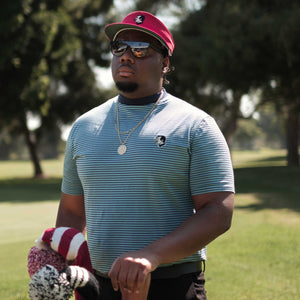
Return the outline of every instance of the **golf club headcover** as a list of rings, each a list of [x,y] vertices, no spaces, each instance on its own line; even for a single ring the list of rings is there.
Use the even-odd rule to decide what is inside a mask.
[[[56,228],[50,228],[44,231],[40,238],[36,239],[36,247],[31,248],[28,257],[28,270],[30,277],[35,276],[36,272],[42,270],[48,274],[44,268],[47,264],[53,266],[60,275],[59,271],[71,264],[82,268],[89,272],[89,277],[92,281],[94,279],[92,266],[88,249],[87,243],[83,234],[79,231],[73,228],[67,227],[60,227]],[[90,298],[82,298],[80,291],[82,287],[78,287],[75,285],[75,291],[76,300],[80,300],[84,299],[87,300]],[[51,274],[54,272],[51,267]],[[39,275],[39,279],[44,278]],[[47,275],[50,279],[52,275]],[[40,298],[32,298],[36,300]],[[56,300],[56,297],[51,299]],[[90,299],[96,299],[95,297]],[[37,278],[35,280],[36,283]]]
[[[31,300],[69,300],[72,295],[74,290],[84,299],[89,300],[94,300],[99,298],[99,287],[95,276],[84,268],[77,266],[69,266],[63,269],[59,273],[53,265],[46,265],[33,275],[29,284],[29,296]]]
[[[38,271],[43,267],[47,265],[47,264],[51,265],[57,269],[58,270],[60,270],[68,266],[67,262],[66,261],[59,253],[55,252],[51,249],[40,249],[36,247],[32,247],[29,252],[27,265],[30,278]]]

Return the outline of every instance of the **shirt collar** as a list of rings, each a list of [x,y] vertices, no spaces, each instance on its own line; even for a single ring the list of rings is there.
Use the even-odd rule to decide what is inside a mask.
[[[157,93],[146,97],[138,98],[133,99],[122,96],[124,95],[119,94],[118,99],[119,103],[125,104],[128,105],[146,105],[151,103],[155,103],[157,101],[161,94],[161,91]],[[164,89],[162,91],[165,95],[165,89]]]

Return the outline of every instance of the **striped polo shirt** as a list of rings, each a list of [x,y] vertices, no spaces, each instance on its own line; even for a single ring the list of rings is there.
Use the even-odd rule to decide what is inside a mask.
[[[117,149],[121,145],[116,129],[116,105],[117,97],[111,99],[81,116],[74,123],[67,142],[62,187],[64,193],[72,195],[84,195],[87,227],[87,238],[93,267],[100,272],[107,273],[115,259],[123,253],[140,249],[175,229],[187,218],[194,213],[192,195],[222,191],[234,191],[234,183],[231,159],[227,144],[214,119],[204,112],[188,103],[165,92],[162,98],[142,124],[132,133],[126,143],[127,149],[125,154],[119,155]],[[118,102],[120,133],[123,142],[128,134],[146,115],[152,107],[153,103],[142,105],[130,105]],[[175,263],[206,260],[206,247],[191,256]]]

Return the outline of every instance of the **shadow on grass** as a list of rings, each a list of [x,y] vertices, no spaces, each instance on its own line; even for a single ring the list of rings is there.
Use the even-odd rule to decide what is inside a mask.
[[[251,162],[278,162],[280,161],[285,162],[286,160],[286,156],[278,156],[274,157],[276,156],[273,157],[265,158],[252,160]]]
[[[246,206],[239,203],[237,198],[236,204],[236,208],[241,209],[250,209],[257,210],[269,208],[278,209],[285,208],[300,212],[300,168],[294,167],[282,167],[275,166],[271,167],[262,167],[240,168],[235,169],[236,193],[254,194],[259,198],[260,202]],[[49,201],[58,201],[60,197],[61,178],[37,179],[25,179],[15,178],[17,179],[0,180],[0,202],[26,202]]]
[[[0,180],[0,203],[3,202],[19,203],[24,202],[50,201],[58,201],[60,198],[60,194],[61,178],[34,179],[27,179],[15,178],[17,179]]]
[[[269,208],[276,209],[280,209],[285,208],[300,212],[300,167],[272,167],[236,168],[235,173],[236,193],[251,193],[256,195],[260,201],[259,203],[248,205],[250,206],[243,206],[236,202],[236,208],[241,209],[250,209],[257,210]]]

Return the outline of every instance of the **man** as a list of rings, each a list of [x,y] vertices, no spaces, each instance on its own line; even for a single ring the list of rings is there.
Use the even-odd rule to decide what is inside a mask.
[[[163,88],[163,81],[169,69],[169,59],[174,49],[174,42],[171,33],[157,18],[147,12],[139,11],[130,14],[120,23],[106,25],[105,32],[111,41],[112,61],[112,75],[120,94],[80,117],[74,124],[67,143],[61,197],[56,226],[67,226],[74,227],[87,234],[92,263],[101,286],[101,299],[109,300],[120,299],[126,300],[165,299],[179,300],[190,299],[206,299],[204,284],[204,262],[206,258],[206,245],[230,228],[233,209],[233,197],[234,189],[232,165],[227,145],[215,121],[203,111],[167,93]]]

